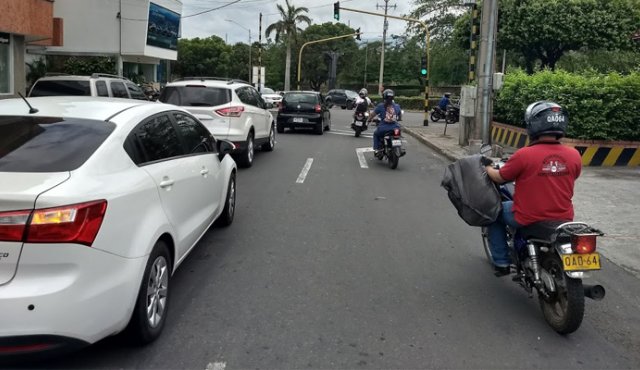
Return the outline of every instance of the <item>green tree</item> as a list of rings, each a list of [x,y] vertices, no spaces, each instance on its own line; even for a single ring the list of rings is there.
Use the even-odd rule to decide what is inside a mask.
[[[302,31],[298,26],[299,23],[307,23],[307,25],[311,25],[311,19],[301,13],[307,13],[309,8],[303,7],[299,7],[297,8],[289,3],[289,0],[286,0],[286,10],[282,5],[278,4],[277,7],[282,19],[268,26],[265,31],[267,38],[271,33],[275,32],[275,41],[277,42],[282,39],[283,39],[286,45],[285,77],[284,88],[286,90],[290,90],[290,77],[291,55],[291,49],[293,45],[297,40],[298,34]]]
[[[433,39],[448,39],[454,30],[454,26],[460,14],[464,12],[468,8],[463,5],[461,0],[414,0],[413,2],[416,7],[410,14],[411,18],[424,19],[427,23],[430,30],[430,34]]]
[[[190,76],[206,76],[229,77],[231,62],[232,47],[228,46],[219,36],[211,36],[207,38],[182,39],[178,41],[178,60],[175,62],[173,70],[175,74],[183,77]]]
[[[540,61],[540,68],[555,69],[557,63],[564,54],[570,51],[583,49],[596,50],[628,50],[634,47],[630,35],[637,30],[640,23],[640,0],[501,0],[499,20],[499,46],[508,49],[520,52],[524,58],[525,67],[528,73],[533,73],[536,61]]]
[[[354,38],[348,37],[320,43],[308,45],[303,51],[301,69],[302,80],[308,82],[310,87],[314,90],[319,90],[323,84],[327,82],[329,71],[329,64],[330,60],[327,55],[328,52],[337,52],[339,55],[338,60],[337,73],[340,77],[346,67],[352,65],[353,60],[359,53],[358,47]],[[323,24],[310,26],[302,32],[301,37],[300,44],[297,49],[299,50],[302,44],[306,42],[318,40],[355,33],[355,30],[343,24],[327,22]]]
[[[110,57],[81,57],[73,56],[65,60],[63,69],[65,73],[76,75],[90,75],[94,73],[100,73],[115,74],[116,72],[115,60]]]

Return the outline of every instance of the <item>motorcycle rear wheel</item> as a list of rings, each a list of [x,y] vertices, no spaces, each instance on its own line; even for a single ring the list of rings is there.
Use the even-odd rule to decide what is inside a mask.
[[[361,133],[361,128],[357,126],[356,125],[354,129],[355,133],[355,137],[359,137]]]
[[[576,331],[580,326],[584,316],[584,301],[585,301],[583,284],[581,279],[570,278],[563,270],[562,263],[559,256],[554,253],[550,253],[542,256],[541,265],[542,269],[552,277],[556,290],[555,292],[550,292],[551,298],[545,299],[542,295],[538,295],[539,301],[543,315],[548,324],[557,332],[564,335],[569,334]]]
[[[432,122],[437,122],[442,118],[438,112],[437,111],[433,111],[430,116]]]
[[[394,169],[396,169],[398,165],[399,161],[399,157],[395,149],[391,149],[389,152],[388,157],[388,162],[389,168]]]

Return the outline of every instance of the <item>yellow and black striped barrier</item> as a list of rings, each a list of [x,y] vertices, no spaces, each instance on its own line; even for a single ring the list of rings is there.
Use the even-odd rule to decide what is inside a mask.
[[[605,141],[583,140],[564,138],[563,143],[577,149],[582,158],[582,164],[585,166],[640,166],[640,142],[618,141]],[[491,129],[492,142],[508,147],[517,148],[521,148],[529,144],[529,139],[525,129],[494,122]]]

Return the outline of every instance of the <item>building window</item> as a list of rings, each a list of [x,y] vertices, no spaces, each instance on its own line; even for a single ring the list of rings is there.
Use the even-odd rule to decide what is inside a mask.
[[[12,94],[12,87],[13,83],[12,74],[12,62],[11,37],[8,33],[0,33],[0,94]]]

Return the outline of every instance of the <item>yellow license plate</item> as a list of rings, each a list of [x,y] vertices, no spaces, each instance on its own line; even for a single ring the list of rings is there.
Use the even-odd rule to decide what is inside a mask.
[[[589,254],[577,254],[561,255],[565,271],[597,270],[601,269],[600,260],[600,255],[597,253],[593,253]]]

